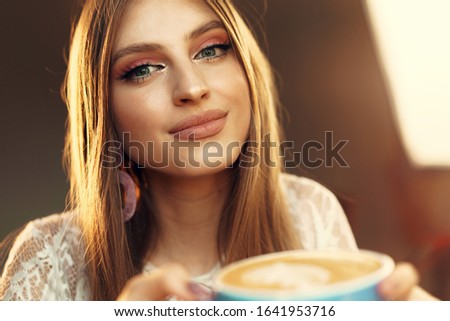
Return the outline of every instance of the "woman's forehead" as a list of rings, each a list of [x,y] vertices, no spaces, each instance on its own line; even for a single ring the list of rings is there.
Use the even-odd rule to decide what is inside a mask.
[[[210,7],[202,0],[133,0],[125,11],[119,23],[114,46],[117,49],[132,43],[150,42],[163,44],[172,40],[180,40],[187,37],[197,27],[214,20],[221,21]]]

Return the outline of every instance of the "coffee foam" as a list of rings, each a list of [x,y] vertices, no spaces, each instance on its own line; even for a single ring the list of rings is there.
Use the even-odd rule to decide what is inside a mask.
[[[308,264],[277,262],[246,271],[241,276],[242,285],[246,285],[250,287],[261,287],[287,289],[306,289],[321,286],[328,284],[331,278],[330,272],[324,268]]]
[[[332,257],[328,258],[324,257],[298,257],[294,255],[290,256],[285,256],[281,258],[273,257],[239,263],[223,274],[221,280],[226,284],[242,288],[268,290],[305,290],[317,288],[352,279],[368,274],[378,269],[381,265],[378,261],[365,257],[356,257],[348,258]]]

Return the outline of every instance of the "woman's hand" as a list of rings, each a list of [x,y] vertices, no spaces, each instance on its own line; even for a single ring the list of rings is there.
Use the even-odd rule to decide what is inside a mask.
[[[181,265],[171,264],[160,268],[149,274],[140,274],[130,279],[125,285],[117,300],[123,301],[166,300],[170,298],[174,298],[178,300],[205,300],[210,298],[209,293],[197,284],[191,282],[188,272]]]
[[[417,271],[414,266],[408,263],[398,263],[396,266],[392,274],[380,283],[378,289],[380,296],[386,300],[437,300],[437,299],[418,286],[419,276]]]

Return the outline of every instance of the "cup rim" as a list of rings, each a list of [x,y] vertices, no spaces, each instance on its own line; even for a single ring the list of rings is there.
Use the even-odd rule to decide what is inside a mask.
[[[276,252],[257,256],[237,261],[230,264],[222,268],[215,278],[214,283],[215,291],[229,294],[240,297],[249,297],[257,300],[272,299],[281,299],[312,300],[327,297],[331,297],[354,292],[372,286],[376,284],[388,276],[394,270],[395,264],[392,258],[386,254],[369,250],[360,250],[355,251],[335,250],[295,250]],[[303,258],[323,257],[324,255],[328,257],[350,259],[365,256],[376,260],[381,263],[381,267],[373,272],[358,277],[350,280],[341,281],[316,288],[311,288],[303,292],[297,289],[289,290],[277,290],[247,289],[242,287],[225,284],[222,280],[223,276],[228,272],[238,266],[249,263],[268,260],[278,257],[287,257],[293,255],[299,255]]]

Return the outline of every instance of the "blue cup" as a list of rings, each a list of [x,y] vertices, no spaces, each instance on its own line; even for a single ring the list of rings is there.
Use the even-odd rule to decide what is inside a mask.
[[[255,300],[268,301],[275,300],[292,301],[336,301],[351,300],[355,301],[368,300],[381,300],[377,292],[377,285],[393,271],[395,265],[391,257],[381,253],[366,250],[352,251],[315,251],[295,250],[262,255],[236,262],[222,268],[215,280],[216,300],[251,301]]]

